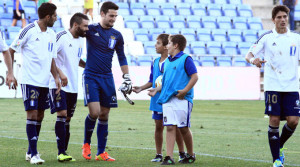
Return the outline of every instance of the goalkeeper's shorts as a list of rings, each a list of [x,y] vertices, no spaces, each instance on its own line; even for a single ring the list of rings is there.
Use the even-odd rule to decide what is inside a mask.
[[[83,74],[83,82],[84,98],[84,102],[86,107],[88,103],[93,102],[100,102],[100,105],[104,107],[110,108],[114,108],[118,106],[117,104],[117,100],[116,95],[115,86],[113,77],[110,78],[97,76],[88,74]]]

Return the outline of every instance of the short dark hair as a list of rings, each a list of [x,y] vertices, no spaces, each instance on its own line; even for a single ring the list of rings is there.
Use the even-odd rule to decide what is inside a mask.
[[[186,43],[187,43],[186,39],[183,35],[179,34],[175,34],[177,35],[171,35],[170,34],[169,39],[173,44],[173,45],[177,44],[179,48],[180,51],[184,51],[185,47],[186,47]]]
[[[44,18],[48,15],[52,16],[55,12],[57,8],[56,5],[55,5],[51,3],[42,3],[40,7],[38,9],[38,13],[39,19],[43,19]]]
[[[70,24],[70,28],[72,28],[74,23],[76,22],[79,26],[81,24],[83,19],[85,20],[89,20],[89,18],[87,17],[88,16],[82,13],[76,13],[71,17]]]
[[[160,39],[162,42],[164,47],[165,46],[169,43],[168,42],[169,34],[163,34],[165,33],[158,35],[157,40]]]
[[[119,6],[114,3],[110,1],[107,1],[103,3],[101,7],[100,12],[103,12],[105,15],[107,13],[109,9],[118,10],[119,8]]]
[[[286,13],[288,16],[290,11],[290,10],[287,6],[283,5],[278,5],[274,7],[272,11],[272,19],[276,19],[275,18],[278,13],[278,12],[282,11]]]

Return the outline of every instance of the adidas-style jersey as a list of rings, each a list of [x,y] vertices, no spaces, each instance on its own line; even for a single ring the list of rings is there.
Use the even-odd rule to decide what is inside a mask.
[[[60,32],[56,34],[57,54],[57,58],[55,58],[56,65],[66,76],[68,78],[68,82],[67,86],[61,88],[66,92],[71,93],[77,93],[78,91],[78,68],[79,62],[81,58],[84,42],[84,38],[80,37],[78,38],[74,38],[72,34],[71,34],[69,30],[65,30]],[[49,88],[52,89],[56,88],[55,82],[53,76],[51,76]]]
[[[287,28],[287,33],[283,34],[278,34],[274,27],[273,31],[268,31],[259,38],[257,42],[253,44],[249,50],[255,57],[262,55],[266,61],[264,69],[264,90],[267,91],[292,92],[298,92],[299,88],[298,65],[298,61],[300,57],[300,35],[296,33],[292,32]]]
[[[17,52],[21,52],[22,54],[23,62],[21,66],[21,74],[19,83],[23,84],[27,84],[40,87],[49,87],[49,79],[51,74],[50,70],[51,68],[52,58],[55,58],[57,53],[56,44],[56,34],[52,29],[48,27],[46,31],[42,32],[39,26],[36,21],[28,25],[25,28],[21,29],[19,34],[13,42],[10,47]]]
[[[2,33],[0,29],[0,52],[7,51],[8,49],[8,47],[5,41],[4,35],[3,32]]]
[[[124,42],[121,33],[113,28],[106,29],[102,28],[100,24],[93,24],[88,26],[89,29],[86,36],[87,42],[87,60],[85,69],[84,73],[87,74],[99,75],[112,76],[112,59],[115,51],[116,51],[118,58],[120,66],[127,65],[127,61],[124,52]]]

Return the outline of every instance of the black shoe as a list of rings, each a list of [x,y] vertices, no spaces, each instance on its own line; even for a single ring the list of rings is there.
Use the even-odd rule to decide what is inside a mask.
[[[185,152],[179,152],[179,158],[178,162],[181,163],[181,162],[186,156]]]
[[[192,156],[191,156],[188,154],[186,154],[186,157],[179,163],[186,164],[194,163],[195,159],[196,161],[195,154]]]
[[[175,165],[175,164],[174,160],[169,157],[171,156],[166,156],[161,164],[162,165]]]
[[[156,154],[155,158],[150,161],[153,162],[162,162],[163,156],[162,158],[162,154]]]

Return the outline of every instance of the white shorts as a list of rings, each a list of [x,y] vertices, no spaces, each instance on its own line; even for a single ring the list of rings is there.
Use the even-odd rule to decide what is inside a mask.
[[[178,127],[190,127],[190,120],[193,104],[185,99],[184,100],[180,100],[176,97],[172,97],[167,103],[165,103],[162,105],[163,109],[163,122],[164,126],[176,125]]]

